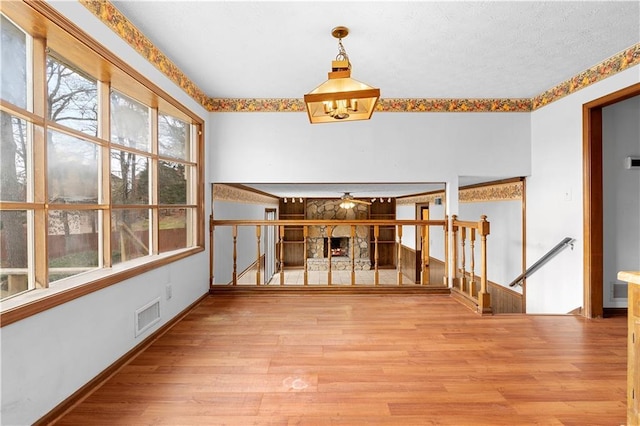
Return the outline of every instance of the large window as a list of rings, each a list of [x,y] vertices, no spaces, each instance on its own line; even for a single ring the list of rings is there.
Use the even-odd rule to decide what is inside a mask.
[[[90,283],[101,289],[114,275],[110,268],[115,265],[129,277],[137,270],[148,270],[148,264],[161,265],[203,248],[202,195],[201,191],[202,121],[143,78],[112,57],[109,53],[87,48],[86,44],[72,38],[58,25],[48,25],[46,34],[40,34],[42,14],[23,2],[14,2],[2,15],[1,71],[0,208],[0,301],[35,289],[52,290],[72,282],[80,286]]]

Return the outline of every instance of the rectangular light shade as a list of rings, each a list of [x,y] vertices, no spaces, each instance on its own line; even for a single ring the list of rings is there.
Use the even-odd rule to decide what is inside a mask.
[[[311,123],[320,123],[342,121],[369,120],[380,96],[380,90],[353,79],[349,77],[349,71],[329,73],[329,79],[304,96],[308,116]],[[338,114],[333,116],[329,113],[336,109],[348,105],[347,117]]]

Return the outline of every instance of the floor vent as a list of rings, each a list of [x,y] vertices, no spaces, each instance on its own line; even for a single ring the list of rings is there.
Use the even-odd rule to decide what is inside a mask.
[[[137,337],[153,326],[155,324],[160,321],[160,298],[157,298],[139,309],[135,313],[135,336]]]

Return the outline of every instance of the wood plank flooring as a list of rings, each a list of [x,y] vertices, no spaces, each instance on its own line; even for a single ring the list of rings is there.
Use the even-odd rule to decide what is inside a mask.
[[[391,294],[381,295],[290,293],[284,294],[226,295],[209,296],[187,316],[57,423],[61,425],[140,425],[144,424],[193,425],[512,425],[516,424],[569,425],[623,425],[626,418],[626,317],[591,320],[573,316],[539,316],[509,315],[480,317],[448,296]]]

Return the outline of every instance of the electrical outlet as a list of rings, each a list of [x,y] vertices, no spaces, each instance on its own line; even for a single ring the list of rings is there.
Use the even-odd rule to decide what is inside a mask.
[[[167,284],[166,287],[166,300],[170,300],[172,297],[172,286],[171,284]]]

